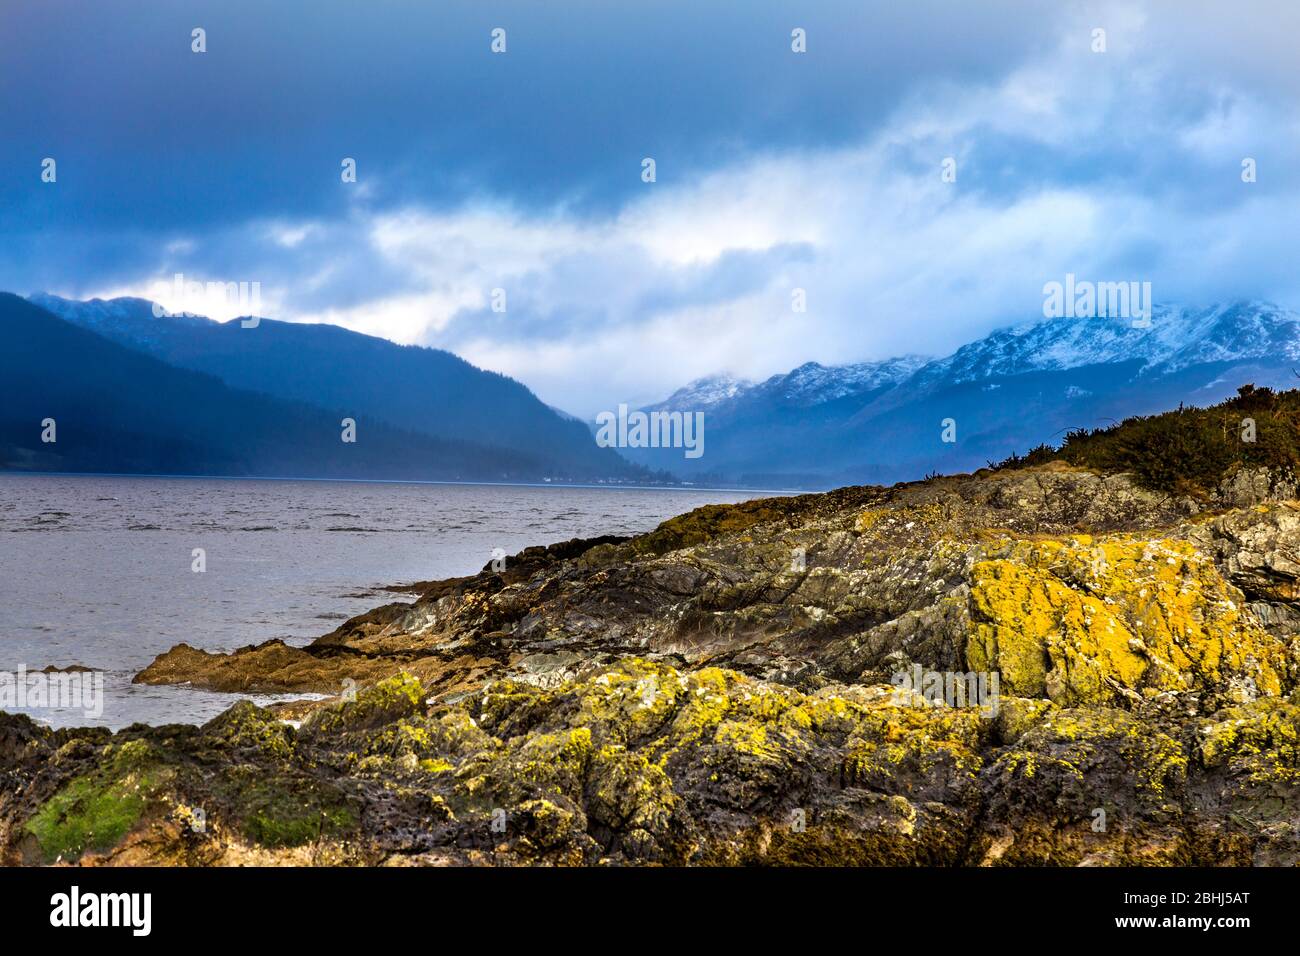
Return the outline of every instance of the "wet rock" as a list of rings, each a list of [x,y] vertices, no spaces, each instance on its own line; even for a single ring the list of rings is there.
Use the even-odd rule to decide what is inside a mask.
[[[235,691],[315,691],[348,697],[297,705],[283,714],[241,704],[204,727],[55,732],[0,717],[0,771],[12,787],[0,800],[0,846],[9,861],[214,861],[472,864],[1199,864],[1295,862],[1300,854],[1295,692],[1300,678],[1300,517],[1285,478],[1238,471],[1211,501],[1148,491],[1130,478],[1053,465],[701,508],[634,539],[606,538],[531,549],[472,576],[411,586],[416,602],[378,607],[301,649],[274,642],[217,655],[179,644],[136,678]],[[100,820],[94,808],[130,789],[129,814]],[[114,754],[137,744],[148,749],[127,769]],[[951,697],[956,687],[991,689],[991,698]],[[209,825],[192,826],[196,806]]]

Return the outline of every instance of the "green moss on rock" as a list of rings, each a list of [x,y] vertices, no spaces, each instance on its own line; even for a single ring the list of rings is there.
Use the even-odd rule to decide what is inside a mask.
[[[130,740],[117,745],[111,744],[104,749],[98,768],[91,773],[72,779],[40,807],[23,828],[35,837],[46,859],[76,859],[89,850],[105,851],[117,845],[137,824],[171,773],[159,765],[157,752],[144,740]]]
[[[355,700],[345,701],[314,712],[306,728],[315,734],[324,735],[352,730],[361,730],[382,726],[400,718],[416,714],[423,709],[423,688],[418,678],[404,671],[396,675],[381,680],[357,693]]]
[[[294,751],[295,730],[267,710],[259,707],[247,700],[241,700],[203,726],[203,732],[214,744],[237,752],[246,750],[283,760],[291,757]]]

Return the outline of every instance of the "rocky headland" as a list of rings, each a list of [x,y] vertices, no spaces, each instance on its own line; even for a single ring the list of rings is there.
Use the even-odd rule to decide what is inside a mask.
[[[1209,481],[1185,485],[1044,452],[971,475],[700,508],[633,539],[604,538],[529,549],[473,576],[415,585],[416,602],[381,606],[300,649],[276,641],[222,655],[179,644],[135,679],[239,692],[317,692],[333,697],[263,710],[244,701],[205,725],[53,731],[20,716],[0,715],[0,849],[6,863],[159,864],[472,864],[1297,865],[1300,861],[1300,514],[1293,469],[1273,462],[1226,461]],[[1097,450],[1096,435],[1073,446]]]

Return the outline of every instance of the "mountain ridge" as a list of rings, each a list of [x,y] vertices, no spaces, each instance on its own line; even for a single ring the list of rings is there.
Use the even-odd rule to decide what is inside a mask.
[[[765,485],[816,488],[855,483],[908,480],[936,470],[969,470],[1061,437],[1069,430],[1184,403],[1211,404],[1231,396],[1242,384],[1282,387],[1293,381],[1292,363],[1300,360],[1300,314],[1262,300],[1242,300],[1199,307],[1163,304],[1153,308],[1149,327],[1136,327],[1129,319],[1041,319],[1000,328],[943,356],[923,361],[911,356],[837,366],[808,363],[758,384],[715,375],[690,383],[648,409],[690,410],[689,402],[700,395],[725,394],[725,398],[696,406],[706,413],[706,457],[691,463],[658,449],[631,450],[628,456],[644,464],[717,481],[747,484],[759,476]],[[956,441],[942,441],[943,422],[954,421]],[[909,372],[871,378],[864,368]],[[786,386],[799,381],[812,384],[798,391]]]
[[[69,322],[176,367],[212,375],[233,388],[263,393],[281,399],[344,411],[437,439],[493,447],[537,461],[537,475],[571,480],[652,478],[644,469],[629,464],[612,449],[597,448],[585,426],[547,406],[523,384],[500,373],[483,370],[445,350],[402,345],[327,324],[294,323],[260,317],[256,326],[243,327],[239,318],[221,322],[199,316],[155,315],[153,302],[137,298],[74,300],[38,292],[27,300]]]
[[[10,344],[0,355],[3,400],[0,404],[0,470],[100,473],[472,481],[570,480],[574,474],[557,468],[554,458],[458,437],[441,437],[401,427],[350,406],[331,407],[256,389],[235,387],[214,373],[171,364],[151,353],[62,318],[21,297],[0,292],[0,326]],[[199,328],[224,327],[240,334],[239,324],[202,320],[187,324]],[[355,442],[343,439],[344,419],[355,421]],[[154,324],[163,340],[177,326]],[[46,419],[55,422],[51,441],[42,434]],[[628,465],[622,476],[649,475]],[[617,471],[592,480],[621,480]],[[98,310],[86,322],[105,318]],[[136,299],[131,308],[150,304]]]

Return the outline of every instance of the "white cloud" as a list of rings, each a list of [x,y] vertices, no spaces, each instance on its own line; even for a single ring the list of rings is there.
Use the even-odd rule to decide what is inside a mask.
[[[1273,155],[1296,155],[1300,140],[1294,109],[1239,82],[1263,69],[1205,46],[1207,31],[1234,28],[1211,11],[1200,29],[1188,32],[1163,15],[1112,2],[1077,14],[1040,56],[985,87],[926,87],[901,104],[892,118],[853,147],[812,152],[767,152],[700,176],[663,176],[609,216],[577,215],[564,208],[532,213],[496,201],[472,201],[444,212],[419,208],[369,215],[362,196],[345,227],[276,223],[269,241],[305,257],[267,265],[277,317],[333,323],[400,341],[446,346],[476,363],[518,377],[550,402],[583,415],[618,404],[655,401],[689,379],[722,370],[757,379],[812,359],[832,364],[914,352],[941,354],[995,327],[1040,315],[1042,284],[1068,272],[1101,280],[1152,280],[1157,299],[1259,296],[1285,299],[1300,294],[1286,248],[1300,203],[1293,178],[1241,185],[1235,159],[1267,146]],[[940,182],[940,162],[948,155],[958,157],[958,183]],[[795,286],[808,290],[808,313],[792,313],[789,294]],[[1089,47],[1091,26],[1106,28],[1108,51],[1097,55]],[[508,312],[494,314],[487,303],[494,288],[507,290]],[[1208,57],[1204,78],[1192,55]],[[345,303],[331,295],[342,287],[352,293]]]

